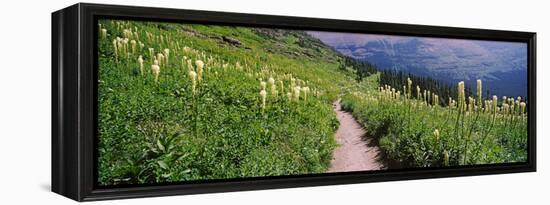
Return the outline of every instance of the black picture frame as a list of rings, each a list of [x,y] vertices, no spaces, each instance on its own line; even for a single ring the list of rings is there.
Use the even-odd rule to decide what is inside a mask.
[[[52,13],[52,176],[52,191],[77,201],[85,201],[205,193],[311,186],[403,180],[526,172],[536,172],[536,33],[494,30],[461,28],[342,20],[219,12],[125,6],[80,3]],[[95,160],[96,118],[97,67],[96,63],[97,19],[102,17],[173,22],[188,22],[314,30],[384,34],[504,41],[525,42],[528,46],[528,94],[530,103],[528,105],[528,163],[521,163],[418,169],[411,169],[307,175],[297,176],[271,177],[172,184],[163,184],[147,186],[121,187],[112,187],[104,188],[96,186],[94,164]]]

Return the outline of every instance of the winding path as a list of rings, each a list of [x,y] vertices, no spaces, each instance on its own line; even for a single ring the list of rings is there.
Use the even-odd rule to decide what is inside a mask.
[[[358,171],[377,170],[384,169],[383,164],[378,160],[380,153],[378,146],[371,146],[367,138],[366,141],[362,138],[366,133],[362,126],[355,120],[351,114],[342,110],[341,107],[340,100],[333,103],[334,110],[337,114],[337,118],[340,123],[340,125],[336,132],[336,140],[339,146],[335,151],[328,172],[343,172]]]

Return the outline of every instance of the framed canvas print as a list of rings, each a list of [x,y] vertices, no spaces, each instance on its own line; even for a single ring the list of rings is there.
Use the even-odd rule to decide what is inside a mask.
[[[79,201],[323,185],[524,172],[536,171],[536,155],[535,33],[293,17],[141,7],[87,4],[78,4],[52,13],[52,191]]]

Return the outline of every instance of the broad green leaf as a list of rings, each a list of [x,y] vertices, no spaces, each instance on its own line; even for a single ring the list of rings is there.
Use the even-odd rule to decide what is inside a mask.
[[[168,165],[163,161],[157,161],[157,162],[161,168],[166,169],[168,169]]]
[[[164,152],[165,150],[164,144],[163,146],[162,143],[159,141],[161,140],[157,140],[157,145],[160,150]]]

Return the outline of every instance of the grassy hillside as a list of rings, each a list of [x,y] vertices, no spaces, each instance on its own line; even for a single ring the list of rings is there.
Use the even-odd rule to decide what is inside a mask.
[[[100,25],[99,56],[99,179],[100,185],[170,182],[174,181],[317,173],[324,172],[329,164],[335,144],[333,134],[338,125],[330,103],[336,99],[340,85],[348,83],[353,77],[338,71],[337,54],[317,40],[302,32],[215,26],[101,20]],[[262,89],[265,93],[265,106],[263,100]]]

